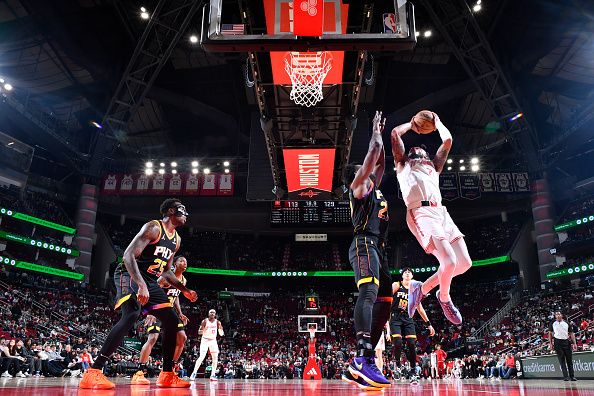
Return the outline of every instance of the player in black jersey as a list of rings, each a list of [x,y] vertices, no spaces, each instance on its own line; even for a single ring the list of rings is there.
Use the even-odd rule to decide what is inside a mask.
[[[419,381],[415,371],[416,361],[416,340],[417,336],[414,321],[408,314],[408,288],[413,277],[413,273],[411,269],[407,267],[402,269],[402,282],[393,282],[392,287],[393,300],[391,311],[391,316],[389,324],[389,328],[391,335],[395,358],[397,366],[401,367],[401,355],[403,347],[403,336],[406,341],[407,351],[406,355],[411,367],[411,383],[415,384]],[[430,337],[434,336],[435,332],[422,305],[420,303],[418,309],[419,314],[428,327]]]
[[[116,350],[142,313],[150,313],[161,320],[163,333],[163,369],[157,381],[157,387],[166,387],[187,388],[191,384],[178,378],[173,372],[173,358],[176,346],[176,339],[180,320],[165,293],[159,285],[159,279],[163,279],[172,286],[180,290],[192,302],[196,301],[197,293],[182,284],[171,270],[172,259],[179,248],[181,241],[175,229],[185,224],[188,214],[184,205],[178,199],[166,199],[161,206],[162,220],[154,220],[146,223],[132,241],[124,253],[123,262],[116,270],[114,276],[118,297],[115,309],[121,309],[121,317],[117,324],[112,328],[91,368],[84,375],[79,385],[82,389],[112,389],[116,386],[103,375],[102,369],[108,359]]]
[[[150,355],[155,344],[158,339],[162,325],[154,315],[147,315],[144,323],[148,334],[147,340],[142,347],[139,359],[139,369],[132,378],[131,383],[134,385],[150,385],[150,381],[144,377]],[[168,284],[162,285],[169,300],[172,304],[181,321],[178,325],[176,348],[173,359],[177,363],[185,344],[187,337],[185,331],[185,327],[190,320],[182,313],[179,301],[180,290],[175,288]],[[183,274],[187,268],[187,259],[183,256],[178,256],[174,258],[172,265],[172,270],[177,278],[185,285],[187,282]]]
[[[385,168],[385,154],[381,135],[385,122],[380,111],[376,112],[373,122],[373,130],[368,152],[362,165],[357,167],[355,172],[349,172],[350,189],[349,193],[354,236],[349,253],[349,258],[354,271],[356,284],[360,292],[355,307],[354,318],[357,343],[357,355],[349,366],[350,378],[347,374],[343,380],[350,382],[362,379],[370,388],[381,388],[388,387],[392,384],[384,377],[375,364],[374,347],[378,342],[385,324],[389,317],[392,296],[391,289],[391,278],[386,258],[385,246],[388,228],[388,209],[387,202],[379,189]],[[366,385],[359,383],[359,387]]]

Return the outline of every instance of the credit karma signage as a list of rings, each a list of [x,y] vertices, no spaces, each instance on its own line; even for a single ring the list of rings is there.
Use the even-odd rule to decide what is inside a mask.
[[[589,263],[587,264],[582,264],[561,269],[554,270],[547,273],[546,276],[547,279],[551,279],[561,277],[574,275],[578,275],[583,273],[587,273],[594,272],[594,263]]]
[[[0,238],[19,243],[49,250],[57,252],[62,253],[76,257],[80,256],[80,252],[78,250],[70,248],[71,247],[62,246],[44,241],[33,239],[27,237],[14,234],[1,230],[0,231]]]
[[[84,279],[84,275],[77,272],[64,270],[60,269],[37,264],[20,261],[6,257],[0,256],[0,263],[4,265],[9,265],[20,269],[37,272],[49,275],[54,276],[72,279],[80,281]]]
[[[323,192],[331,192],[334,167],[335,152],[335,148],[318,148],[314,149],[284,149],[283,154],[286,173],[288,192],[293,193],[304,199],[308,198],[311,199]]]
[[[554,228],[555,231],[561,231],[575,227],[584,224],[594,221],[594,215],[590,215],[577,219],[575,219],[571,221],[557,225]]]
[[[76,230],[73,228],[32,216],[18,212],[5,208],[0,208],[0,216],[7,216],[24,221],[48,228],[54,229],[68,234],[74,234]]]
[[[556,378],[557,379],[563,378],[563,374],[556,355],[542,355],[544,356],[520,358],[520,368],[523,378],[530,379]],[[577,352],[572,354],[573,365],[576,377],[580,379],[594,379],[594,352]]]

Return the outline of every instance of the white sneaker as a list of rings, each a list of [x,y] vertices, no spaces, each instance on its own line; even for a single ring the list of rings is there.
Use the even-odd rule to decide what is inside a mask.
[[[73,378],[78,376],[81,372],[81,370],[71,370],[70,373],[71,377]]]
[[[16,377],[24,378],[28,377],[20,371],[16,374]]]
[[[211,381],[217,381],[219,380],[215,377],[212,377],[211,375],[210,380]]]
[[[3,378],[12,378],[12,376],[7,372],[9,371],[5,371],[0,377]]]
[[[193,372],[190,376],[190,381],[195,381],[196,377],[196,373]]]

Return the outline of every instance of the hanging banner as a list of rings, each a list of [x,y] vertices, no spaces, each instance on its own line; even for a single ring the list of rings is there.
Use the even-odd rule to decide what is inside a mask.
[[[473,200],[481,197],[481,193],[479,175],[476,173],[458,173],[459,184],[460,188],[460,193],[461,197],[466,199]]]
[[[219,175],[219,181],[218,186],[217,195],[222,196],[233,195],[233,175],[229,173],[230,174],[223,174]]]
[[[203,175],[202,179],[201,192],[200,194],[204,196],[212,196],[216,195],[216,186],[217,178],[215,174],[206,174],[208,175]]]
[[[495,182],[493,173],[481,173],[479,174],[480,182],[480,187],[482,192],[494,192],[496,191],[495,186]]]
[[[104,177],[103,185],[103,189],[102,190],[104,194],[116,194],[118,190],[118,185],[117,176],[115,175],[108,175]]]
[[[135,193],[140,194],[145,194],[149,192],[149,179],[147,175],[143,174],[141,174],[138,178],[136,184],[136,189]]]
[[[331,193],[334,167],[335,152],[335,148],[315,148],[313,149],[284,149],[283,154],[286,173],[288,191],[290,195],[291,199],[321,199],[325,193]]]
[[[128,174],[127,174],[122,177],[120,185],[119,193],[122,194],[129,194],[131,193],[133,189],[134,183],[132,175]]]
[[[293,31],[296,36],[320,36],[323,34],[324,16],[324,1],[309,0],[307,1],[293,1]]]
[[[158,174],[156,175],[155,175],[152,181],[152,185],[151,192],[154,195],[160,195],[165,193],[165,179],[164,175]]]
[[[513,186],[511,181],[511,177],[510,173],[495,173],[496,188],[498,192],[513,192]]]
[[[453,200],[458,198],[459,196],[458,182],[456,173],[445,172],[441,174],[439,180],[439,184],[443,200]]]
[[[512,177],[514,186],[514,190],[517,192],[528,192],[530,191],[530,187],[529,182],[528,173],[524,172],[522,173],[512,173]]]
[[[200,191],[199,179],[199,175],[195,174],[188,174],[186,178],[185,185],[185,190],[184,190],[186,195],[199,195]]]
[[[168,189],[169,193],[178,195],[181,192],[182,188],[182,180],[180,175],[178,174],[174,174],[176,175],[172,175],[170,179],[169,178]]]

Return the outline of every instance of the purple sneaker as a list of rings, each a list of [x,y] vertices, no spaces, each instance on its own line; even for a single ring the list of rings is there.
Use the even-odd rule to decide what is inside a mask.
[[[446,302],[442,302],[439,298],[439,289],[436,293],[436,296],[441,306],[445,316],[452,324],[458,325],[462,323],[463,319],[461,314],[457,308],[453,303],[451,299]]]
[[[420,303],[424,299],[425,295],[422,294],[422,282],[414,280],[412,280],[409,286],[408,297],[408,313],[410,318],[413,318],[415,312]]]
[[[356,378],[348,371],[347,371],[342,375],[341,379],[346,382],[358,387],[359,388],[366,391],[381,391],[382,388],[376,387],[373,386],[368,383],[361,377]]]
[[[356,379],[360,377],[373,387],[382,388],[386,388],[391,386],[391,382],[387,380],[376,366],[374,357],[354,357],[348,368],[351,375]]]

